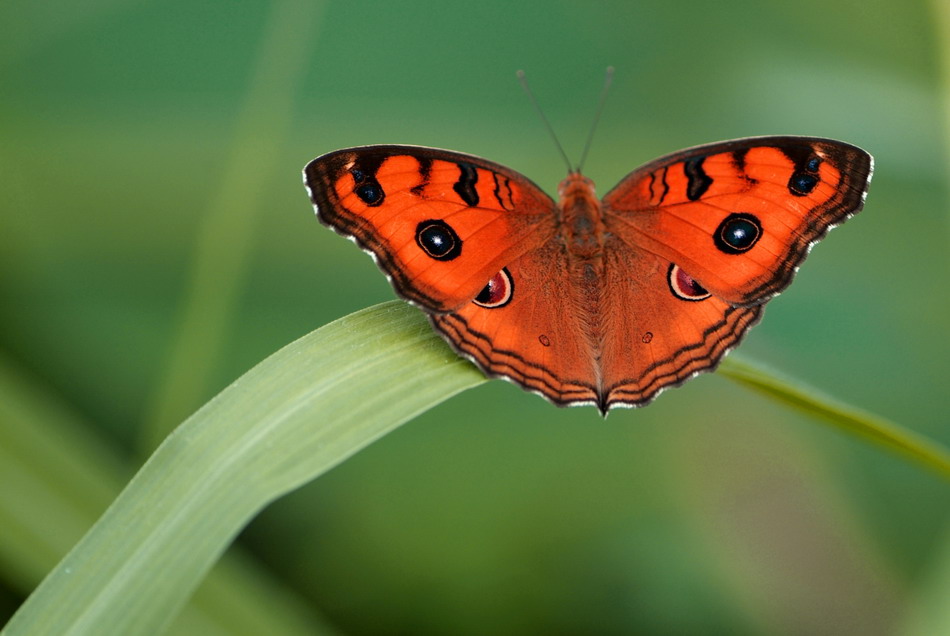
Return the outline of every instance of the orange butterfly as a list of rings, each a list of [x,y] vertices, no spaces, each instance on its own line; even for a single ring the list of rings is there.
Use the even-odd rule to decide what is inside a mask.
[[[373,256],[401,296],[426,310],[433,325],[459,353],[473,360],[487,375],[505,377],[559,405],[594,404],[604,413],[614,406],[644,406],[665,389],[713,368],[760,317],[765,303],[787,287],[811,247],[833,227],[862,209],[873,168],[872,157],[858,147],[828,139],[788,136],[748,138],[695,147],[662,157],[633,171],[602,199],[596,198],[593,181],[572,170],[558,188],[558,204],[526,177],[510,169],[475,156],[424,147],[385,145],[344,149],[315,158],[304,170],[304,180],[321,222],[352,238]]]

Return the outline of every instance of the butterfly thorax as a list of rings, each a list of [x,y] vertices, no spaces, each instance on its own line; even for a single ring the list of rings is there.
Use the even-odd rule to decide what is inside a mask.
[[[598,261],[603,251],[605,232],[601,204],[596,195],[593,181],[579,173],[572,173],[559,184],[559,234],[563,239],[570,254],[581,261]]]

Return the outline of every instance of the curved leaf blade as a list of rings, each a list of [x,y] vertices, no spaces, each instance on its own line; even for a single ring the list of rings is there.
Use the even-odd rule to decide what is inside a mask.
[[[7,625],[6,634],[91,633],[153,634],[165,627],[239,530],[268,502],[312,479],[411,418],[460,391],[485,381],[473,366],[457,357],[431,329],[419,311],[397,301],[363,310],[322,327],[270,356],[205,405],[170,435],[91,530],[42,583]]]

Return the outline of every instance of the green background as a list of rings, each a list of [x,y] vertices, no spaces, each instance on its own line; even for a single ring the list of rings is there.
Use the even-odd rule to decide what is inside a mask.
[[[936,2],[835,1],[761,2],[346,2],[182,0],[146,4],[93,0],[71,4],[6,2],[0,10],[0,401],[31,397],[30,427],[54,426],[63,455],[91,443],[127,477],[168,430],[256,362],[305,332],[393,294],[368,257],[315,221],[299,176],[309,158],[341,147],[378,143],[425,144],[477,154],[519,170],[552,193],[566,170],[513,75],[522,67],[571,157],[580,155],[607,65],[616,66],[615,81],[585,170],[603,192],[639,164],[682,147],[752,134],[802,134],[834,137],[862,146],[876,157],[876,171],[866,210],[816,248],[790,290],[773,302],[740,353],[949,445],[950,326],[946,66],[949,9]],[[504,382],[492,381],[439,406],[267,510],[242,533],[240,548],[273,587],[347,634],[605,633],[840,634],[926,633],[950,592],[950,487],[935,476],[709,374],[665,394],[647,409],[615,411],[603,421],[592,408],[558,409]],[[0,539],[0,618],[7,618],[61,554],[9,533]],[[16,509],[56,537],[45,544],[69,546],[85,529],[61,523],[9,462],[0,468],[0,489],[30,503]],[[15,440],[24,424],[0,411],[4,439]],[[21,454],[20,461],[54,473],[59,467]],[[79,470],[103,471],[100,461]]]

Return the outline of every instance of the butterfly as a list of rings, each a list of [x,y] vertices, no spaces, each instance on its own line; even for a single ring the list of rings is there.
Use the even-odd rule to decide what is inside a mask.
[[[488,375],[503,377],[560,405],[594,404],[604,415],[610,408],[645,406],[665,389],[713,368],[761,317],[765,303],[787,287],[812,246],[831,229],[862,209],[873,170],[873,157],[856,146],[824,138],[777,136],[745,138],[694,147],[664,156],[635,169],[599,200],[591,180],[573,169],[558,187],[558,203],[521,173],[476,156],[419,146],[377,145],[338,150],[314,159],[304,168],[304,181],[321,223],[354,240],[374,258],[400,296],[424,309],[434,327],[458,353],[470,359]]]

